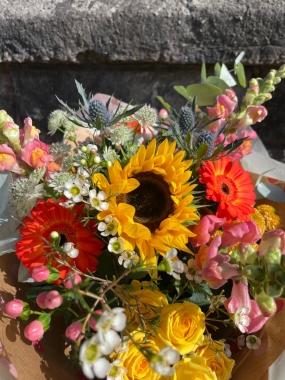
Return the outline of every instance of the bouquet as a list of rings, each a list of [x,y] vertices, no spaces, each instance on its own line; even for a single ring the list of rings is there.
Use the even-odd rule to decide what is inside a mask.
[[[271,98],[271,93],[285,75],[285,66],[271,71],[266,78],[252,79],[240,104],[232,87],[236,82],[227,67],[216,64],[214,76],[207,76],[203,65],[201,84],[174,87],[188,102],[178,113],[160,97],[163,107],[159,113],[149,105],[134,106],[120,102],[111,97],[87,96],[81,84],[75,82],[81,98],[77,112],[61,101],[63,109],[54,111],[48,121],[49,134],[63,131],[65,141],[48,145],[40,140],[39,132],[28,117],[21,129],[4,110],[0,111],[0,159],[2,204],[1,225],[1,253],[14,251],[21,263],[19,274],[20,280],[31,282],[24,299],[13,299],[5,304],[5,313],[12,318],[27,320],[23,336],[38,348],[44,334],[48,334],[52,318],[63,315],[66,325],[63,337],[70,346],[68,355],[73,366],[79,367],[87,379],[127,380],[134,379],[171,380],[181,379],[230,380],[235,363],[230,354],[246,346],[252,350],[258,349],[262,341],[254,334],[276,313],[280,300],[285,297],[285,235],[283,221],[275,209],[263,200],[256,205],[259,180],[256,189],[249,174],[238,161],[251,152],[251,141],[257,136],[250,126],[264,119],[267,113],[263,103]],[[246,86],[240,55],[235,63],[234,70],[241,85]]]

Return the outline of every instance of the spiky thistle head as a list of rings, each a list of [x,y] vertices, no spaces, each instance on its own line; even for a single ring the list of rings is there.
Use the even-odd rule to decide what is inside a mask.
[[[205,155],[203,156],[206,158],[210,157],[213,153],[214,150],[215,134],[208,130],[203,130],[197,139],[195,145],[198,150],[201,144],[204,144],[208,146],[208,149]]]
[[[195,125],[195,116],[193,112],[189,107],[185,106],[186,107],[182,107],[181,110],[179,118],[179,127],[182,135],[186,135],[188,131],[192,129]]]
[[[104,126],[108,125],[111,121],[111,116],[105,105],[99,100],[91,100],[88,106],[88,113],[90,118],[94,123],[96,120],[98,116],[100,120],[102,125]]]

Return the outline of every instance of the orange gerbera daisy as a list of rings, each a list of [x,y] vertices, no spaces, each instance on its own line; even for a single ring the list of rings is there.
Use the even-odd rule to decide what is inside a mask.
[[[75,248],[79,250],[79,255],[74,259],[65,255],[64,259],[72,266],[75,264],[78,269],[85,273],[89,270],[92,272],[96,271],[96,267],[98,263],[96,256],[101,254],[104,243],[93,236],[96,230],[93,226],[92,230],[87,228],[79,221],[78,216],[82,216],[82,212],[84,205],[74,207],[72,211],[64,207],[50,199],[46,201],[39,201],[31,212],[31,217],[25,217],[23,222],[25,226],[20,228],[22,238],[16,245],[16,254],[25,267],[31,268],[49,263],[54,267],[58,267],[61,277],[64,278],[68,270],[68,267],[60,265],[51,255],[50,249],[46,248],[46,240],[50,242],[50,235],[52,231],[57,231],[61,238],[61,243],[69,242],[73,243]]]
[[[208,161],[203,163],[199,170],[200,178],[200,182],[206,185],[206,198],[215,202],[219,202],[218,208],[216,213],[217,217],[225,217],[229,221],[236,219],[246,221],[250,219],[250,215],[254,213],[253,207],[255,199],[254,187],[249,173],[244,171],[237,161],[232,161],[228,156],[215,161]]]

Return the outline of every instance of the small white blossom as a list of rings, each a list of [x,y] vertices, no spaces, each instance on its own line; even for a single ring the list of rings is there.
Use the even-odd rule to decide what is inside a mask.
[[[128,370],[124,367],[120,365],[123,361],[121,360],[116,360],[111,363],[111,366],[107,376],[106,380],[124,380],[124,376],[123,375],[127,374]]]
[[[163,376],[170,376],[174,374],[174,369],[170,366],[176,363],[180,360],[180,355],[178,351],[179,350],[174,349],[171,347],[166,347],[161,350],[155,355],[153,357],[150,362],[150,365],[152,369]]]
[[[68,200],[64,202],[60,202],[59,204],[64,207],[69,209],[73,207],[74,206],[74,202],[72,200]]]
[[[224,342],[224,354],[228,357],[230,358],[232,355],[231,348],[230,350],[230,346],[228,343],[227,344],[225,339],[221,339],[222,342]]]
[[[81,345],[79,355],[79,359],[82,363],[82,370],[85,376],[89,379],[93,379],[94,375],[100,379],[104,379],[109,371],[110,367],[110,363],[107,359],[103,358],[103,354],[101,350],[101,343],[99,338],[96,333],[91,339],[87,340]]]
[[[177,258],[177,250],[173,247],[171,250],[167,252],[161,264],[160,264],[167,273],[172,276],[177,280],[180,280],[180,275],[177,273],[183,273],[184,271],[184,267],[182,261],[178,260],[172,260],[176,258]]]
[[[125,249],[124,244],[125,246],[125,239],[118,237],[119,238],[113,237],[115,238],[111,238],[108,245],[108,250],[113,253],[118,254],[122,253]]]
[[[74,258],[78,257],[79,253],[79,250],[75,248],[74,247],[74,243],[70,242],[66,242],[66,244],[65,242],[62,249],[70,258]]]
[[[97,193],[95,189],[93,189],[89,191],[90,203],[92,207],[93,208],[99,211],[107,210],[109,207],[109,206],[108,202],[103,202],[106,200],[107,196],[105,192],[101,191],[100,191]]]
[[[102,236],[107,236],[111,235],[114,236],[117,234],[119,223],[118,219],[109,215],[104,220],[104,222],[100,222],[98,225],[98,230],[100,231]]]
[[[81,181],[83,182],[81,183],[86,183],[87,179],[88,177],[89,179],[89,174],[83,167],[79,167],[76,174],[77,178]]]
[[[184,262],[183,267],[184,265],[184,271],[187,279],[191,281],[195,281],[197,283],[201,283],[203,279],[202,279],[201,275],[202,271],[197,269],[196,264],[194,259],[189,259],[186,265]]]
[[[67,172],[56,172],[50,174],[50,179],[48,182],[48,186],[54,188],[55,191],[62,192],[65,190],[65,184],[70,178],[70,174]]]
[[[110,329],[112,329],[118,332],[120,332],[124,330],[126,326],[126,318],[125,309],[120,307],[115,307],[117,308],[114,308],[110,311],[104,311],[103,313],[97,322],[97,330],[102,332],[103,334]]]
[[[249,308],[247,307],[239,307],[234,316],[234,322],[239,329],[242,333],[245,333],[245,327],[248,327],[250,323],[250,319],[248,316],[249,312]]]
[[[245,335],[241,335],[237,337],[237,345],[240,350],[244,348],[245,344]]]
[[[94,144],[87,144],[87,149],[90,154],[91,151],[97,153],[98,149],[98,147]]]
[[[261,344],[261,339],[257,337],[254,335],[248,335],[246,338],[246,346],[250,349],[251,349],[255,350],[259,348]]]
[[[137,254],[133,251],[132,250],[129,250],[122,252],[119,258],[118,259],[118,263],[126,268],[128,268],[133,265],[134,266],[139,262],[139,258]]]
[[[66,190],[64,190],[64,195],[75,203],[81,202],[83,200],[83,196],[87,196],[89,191],[89,183],[87,182],[83,182],[78,178],[73,178],[75,179],[71,179],[65,183],[65,186]]]

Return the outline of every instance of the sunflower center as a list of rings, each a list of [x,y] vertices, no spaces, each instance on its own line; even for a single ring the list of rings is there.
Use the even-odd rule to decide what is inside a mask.
[[[132,205],[135,209],[134,221],[147,227],[153,233],[159,226],[161,222],[174,212],[174,203],[172,199],[168,184],[164,180],[162,176],[149,172],[142,172],[133,176],[140,184],[136,189],[126,194],[120,194],[117,198],[117,203],[126,203]]]

